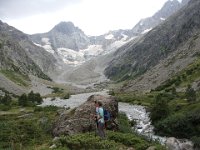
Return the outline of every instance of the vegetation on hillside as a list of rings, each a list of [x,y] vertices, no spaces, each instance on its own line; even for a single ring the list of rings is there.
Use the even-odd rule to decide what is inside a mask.
[[[18,72],[10,70],[0,70],[0,74],[1,73],[7,77],[9,79],[15,83],[20,86],[28,86],[30,84],[30,80],[28,76],[29,75],[24,75]]]
[[[116,92],[112,91],[111,93],[117,97],[119,101],[123,102],[127,102],[133,104],[139,104],[147,106],[148,110],[151,112],[150,115],[152,123],[155,127],[155,133],[162,136],[173,136],[177,138],[185,138],[189,139],[193,141],[195,145],[195,147],[199,147],[200,140],[200,121],[199,123],[200,117],[200,87],[198,83],[200,80],[200,59],[198,59],[193,63],[186,68],[165,82],[160,86],[153,90],[149,93],[144,94],[138,93],[124,93]],[[196,82],[196,86],[194,89],[192,85]]]

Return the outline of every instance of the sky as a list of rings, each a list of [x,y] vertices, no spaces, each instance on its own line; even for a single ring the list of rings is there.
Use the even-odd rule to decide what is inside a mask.
[[[156,12],[162,7],[167,0],[0,0],[0,20],[7,23],[28,34],[41,33],[47,32],[53,28],[57,24],[62,21],[71,21],[88,35],[100,35],[105,33],[111,30],[124,29],[131,29],[140,19],[152,16]]]

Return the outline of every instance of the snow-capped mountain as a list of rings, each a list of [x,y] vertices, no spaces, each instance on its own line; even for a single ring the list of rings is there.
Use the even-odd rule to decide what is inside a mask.
[[[106,54],[111,51],[115,50],[130,40],[130,36],[122,32],[118,33],[116,31],[112,31],[104,35],[98,36],[89,36],[85,35],[83,31],[77,27],[71,22],[61,22],[53,28],[53,29],[46,33],[40,34],[35,34],[30,36],[30,37],[35,44],[36,45],[42,47],[48,52],[54,54],[62,59],[66,64],[73,65],[78,65],[83,63],[88,60],[97,56]]]
[[[163,22],[170,16],[176,12],[181,8],[187,4],[190,0],[182,0],[182,2],[181,2],[177,0],[168,0],[159,11],[155,13],[152,17],[145,18],[140,20],[132,29],[133,34],[139,35],[137,34],[142,34],[146,33],[155,27],[159,24]]]
[[[177,0],[168,0],[164,5],[156,14],[151,17],[142,20],[131,29],[127,30],[119,30],[111,31],[103,35],[97,36],[87,36],[82,30],[77,27],[71,22],[62,22],[56,25],[53,29],[46,33],[36,34],[30,36],[31,40],[38,46],[43,47],[46,51],[55,55],[59,58],[63,60],[66,64],[73,65],[78,65],[83,63],[95,57],[100,55],[104,55],[116,50],[123,45],[141,35],[143,35],[150,31],[153,28],[159,24],[164,21],[172,14],[177,11],[190,0],[183,0],[181,3]]]

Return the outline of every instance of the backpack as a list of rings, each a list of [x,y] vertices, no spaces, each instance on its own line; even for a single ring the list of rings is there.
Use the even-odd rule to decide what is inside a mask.
[[[103,108],[104,112],[104,119],[106,123],[108,121],[111,120],[111,114],[108,110],[104,109]]]

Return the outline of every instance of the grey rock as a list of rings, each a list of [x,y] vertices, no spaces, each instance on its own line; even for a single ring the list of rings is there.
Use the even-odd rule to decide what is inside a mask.
[[[94,102],[95,100],[100,101],[103,103],[103,107],[107,109],[112,115],[112,120],[116,120],[115,119],[118,113],[118,104],[115,98],[110,96],[108,97],[103,96],[99,95],[91,95],[85,103],[74,109],[70,112],[66,114],[63,113],[55,123],[53,131],[54,136],[58,136],[62,134],[69,135],[82,132],[93,131],[96,129],[96,124],[91,115],[91,114],[95,114],[95,109]],[[112,128],[112,129],[117,128],[116,124],[115,126],[108,126]]]
[[[57,147],[54,143],[53,145],[48,148],[52,149],[56,149]]]
[[[167,139],[166,143],[166,147],[170,150],[194,150],[193,147],[193,143],[191,141],[185,140],[179,140],[173,137],[171,137]]]

